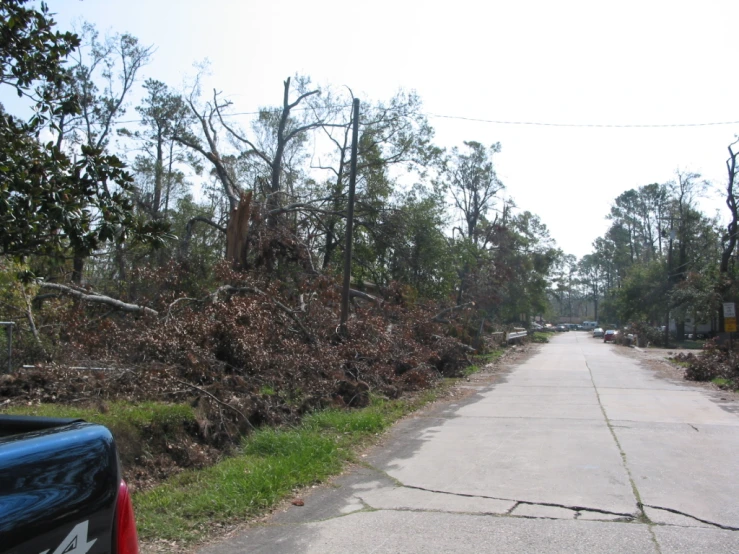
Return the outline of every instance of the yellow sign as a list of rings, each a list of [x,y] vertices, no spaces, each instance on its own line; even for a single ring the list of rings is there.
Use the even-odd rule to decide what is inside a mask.
[[[730,317],[732,318],[727,317],[724,321],[724,327],[726,332],[736,332],[737,330],[737,322],[735,317]]]

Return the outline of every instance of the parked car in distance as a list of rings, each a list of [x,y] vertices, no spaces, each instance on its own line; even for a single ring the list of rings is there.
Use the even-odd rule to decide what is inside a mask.
[[[598,328],[593,329],[593,335],[591,335],[595,338],[598,338],[603,337],[604,333],[604,331],[603,329],[598,327]]]
[[[618,333],[618,331],[612,330],[606,330],[603,336],[604,343],[605,342],[612,342],[615,340],[616,336]]]
[[[559,332],[564,332],[569,331],[568,327],[565,325],[561,324],[556,326],[556,331]]]

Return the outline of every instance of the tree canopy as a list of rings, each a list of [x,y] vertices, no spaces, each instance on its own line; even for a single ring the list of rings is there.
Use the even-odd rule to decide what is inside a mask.
[[[89,253],[107,242],[125,240],[131,233],[142,239],[154,239],[164,230],[161,226],[141,221],[134,217],[130,193],[134,180],[117,156],[106,153],[100,145],[82,145],[73,157],[53,140],[41,140],[43,136],[61,132],[56,122],[59,118],[80,113],[80,98],[67,92],[73,78],[64,66],[68,57],[81,43],[75,34],[58,32],[45,4],[38,10],[26,7],[25,0],[11,0],[0,5],[0,83],[15,89],[18,95],[32,100],[33,115],[25,121],[4,111],[0,112],[0,225],[3,231],[0,237],[0,254],[19,257],[34,254],[48,254],[68,248]]]

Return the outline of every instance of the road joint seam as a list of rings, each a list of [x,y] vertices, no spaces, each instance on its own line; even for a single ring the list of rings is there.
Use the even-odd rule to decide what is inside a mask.
[[[586,359],[585,363],[590,375],[592,384],[602,413],[609,430],[621,456],[623,466],[632,488],[632,493],[636,499],[637,507],[640,513],[639,519],[646,524],[652,542],[656,550],[657,554],[662,554],[661,548],[653,528],[653,523],[646,514],[639,490],[628,466],[626,454],[621,445],[614,429],[602,403],[600,393],[595,382],[592,370]]]

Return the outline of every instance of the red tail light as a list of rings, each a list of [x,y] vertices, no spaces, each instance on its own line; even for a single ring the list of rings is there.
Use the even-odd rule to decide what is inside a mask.
[[[115,532],[116,554],[139,554],[138,539],[136,529],[133,507],[130,494],[126,483],[122,480],[120,485],[116,508],[115,521]]]

